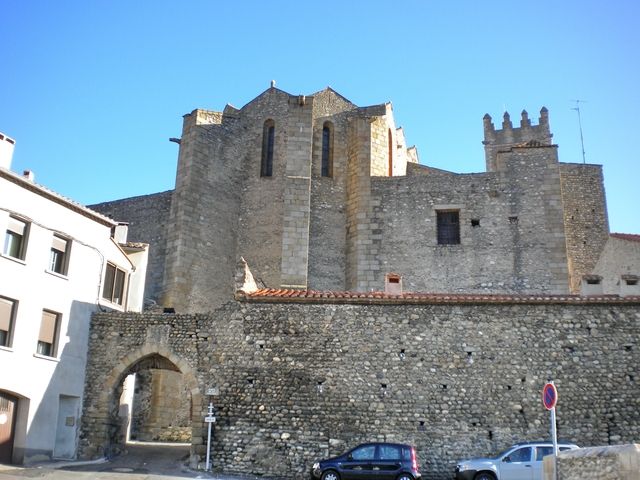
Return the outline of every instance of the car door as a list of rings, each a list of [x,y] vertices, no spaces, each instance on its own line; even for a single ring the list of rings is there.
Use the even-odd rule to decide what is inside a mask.
[[[549,455],[553,455],[553,446],[535,446],[535,457],[533,463],[533,480],[543,480],[543,458]]]
[[[353,450],[342,464],[340,475],[343,480],[363,480],[371,477],[372,475],[373,462],[375,458],[376,444],[371,445],[362,445]]]
[[[378,446],[375,460],[373,464],[372,473],[375,479],[386,480],[394,480],[397,476],[402,466],[402,449],[400,445],[382,444]]]
[[[532,451],[532,447],[520,447],[506,454],[502,459],[499,466],[500,472],[500,480],[533,480]]]

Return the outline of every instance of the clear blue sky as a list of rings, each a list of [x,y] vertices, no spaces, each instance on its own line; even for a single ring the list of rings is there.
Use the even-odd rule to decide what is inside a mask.
[[[611,231],[640,234],[640,216],[638,212],[640,83],[640,2],[635,0],[539,0],[535,2],[456,0],[245,1],[147,0],[72,1],[0,0],[0,131],[17,140],[12,170],[33,169],[37,182],[85,204],[173,189],[178,146],[167,139],[180,136],[183,115],[196,108],[221,110],[227,102],[239,108],[266,89],[274,78],[278,87],[292,94],[310,94],[329,85],[359,106],[392,101],[397,124],[404,127],[408,143],[418,146],[421,163],[458,172],[483,172],[482,115],[489,113],[499,125],[505,106],[516,123],[523,108],[536,123],[541,106],[550,109],[550,123],[562,162],[582,162],[577,116],[572,100],[580,99],[587,163],[603,164]]]

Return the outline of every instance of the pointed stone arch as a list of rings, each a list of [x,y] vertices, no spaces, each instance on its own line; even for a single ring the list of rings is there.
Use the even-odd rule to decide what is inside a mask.
[[[92,443],[97,447],[93,454],[108,456],[119,452],[119,439],[123,437],[122,427],[117,417],[118,392],[125,377],[138,364],[146,360],[153,359],[160,362],[163,368],[172,369],[171,366],[181,373],[191,395],[191,438],[190,463],[192,467],[196,468],[201,458],[203,445],[202,428],[203,396],[199,388],[195,368],[168,348],[166,344],[156,343],[146,343],[139,348],[133,350],[119,360],[106,376],[93,411],[91,415],[94,419],[93,425],[96,429]]]

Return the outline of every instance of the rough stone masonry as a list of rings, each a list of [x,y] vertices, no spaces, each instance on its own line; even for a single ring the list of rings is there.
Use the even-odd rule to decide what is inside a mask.
[[[214,387],[218,420],[215,425],[212,460],[218,470],[290,478],[305,478],[314,459],[339,453],[362,441],[385,440],[415,444],[425,479],[451,479],[456,460],[492,453],[517,441],[548,438],[549,415],[541,405],[541,388],[550,377],[555,380],[559,392],[558,415],[559,437],[585,446],[630,443],[640,438],[640,392],[637,369],[640,362],[640,297],[558,297],[434,295],[315,294],[311,292],[259,291],[230,302],[210,313],[196,315],[101,313],[92,322],[81,438],[81,456],[91,457],[117,450],[123,435],[115,415],[122,376],[150,358],[164,359],[165,367],[181,371],[192,396],[192,465],[202,462],[206,437],[206,389]]]

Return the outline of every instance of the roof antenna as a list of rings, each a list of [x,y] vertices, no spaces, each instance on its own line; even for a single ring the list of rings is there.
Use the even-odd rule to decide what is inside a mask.
[[[571,100],[576,103],[576,107],[575,107],[571,109],[577,111],[578,116],[581,144],[582,150],[583,164],[586,163],[585,157],[585,153],[583,135],[582,127],[581,123],[580,104],[581,103],[587,103],[583,100],[575,99],[577,100]]]

